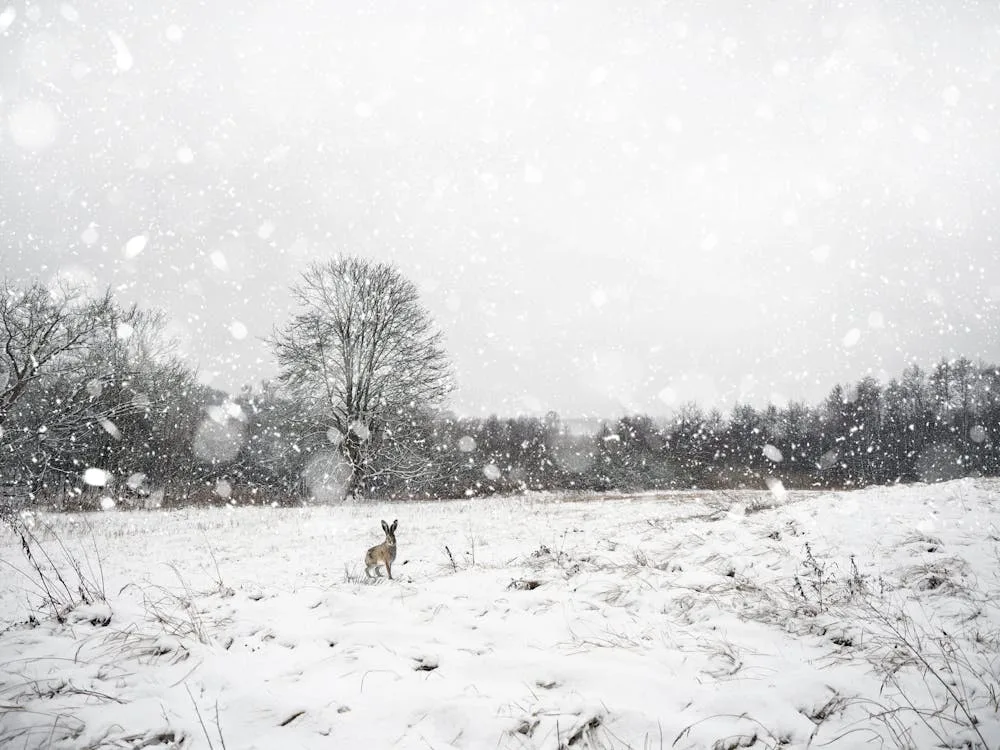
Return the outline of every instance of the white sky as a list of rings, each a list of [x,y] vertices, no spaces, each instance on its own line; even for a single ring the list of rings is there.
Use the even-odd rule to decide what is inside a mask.
[[[767,3],[631,2],[381,3],[181,2],[165,10],[119,2],[0,6],[0,272],[13,279],[62,274],[114,286],[123,299],[167,309],[183,347],[210,383],[229,390],[274,374],[273,357],[261,339],[287,316],[287,288],[309,260],[346,252],[394,262],[415,281],[446,336],[460,386],[451,404],[461,413],[557,410],[566,416],[644,411],[660,415],[688,398],[727,409],[738,399],[820,399],[836,381],[897,374],[907,363],[960,355],[1000,362],[1000,216],[1000,5],[974,2],[826,2]]]

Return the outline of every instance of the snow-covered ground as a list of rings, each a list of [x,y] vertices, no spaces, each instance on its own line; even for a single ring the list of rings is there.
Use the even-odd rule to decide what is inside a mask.
[[[103,587],[108,602],[78,606],[61,625],[45,610],[19,538],[5,528],[0,537],[0,746],[15,748],[518,748],[955,747],[1000,746],[1000,481],[966,481],[839,493],[697,492],[581,499],[552,496],[294,509],[248,508],[34,517],[34,533],[52,558],[34,553],[43,571],[58,563],[68,587],[54,598],[79,598],[76,573],[66,567],[67,552],[80,562],[83,577]],[[396,580],[365,581],[362,560],[365,549],[383,539],[379,521],[399,518]]]

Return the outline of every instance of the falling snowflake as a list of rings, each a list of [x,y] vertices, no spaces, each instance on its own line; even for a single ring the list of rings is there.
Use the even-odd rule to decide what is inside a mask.
[[[40,101],[28,101],[14,107],[7,118],[7,124],[14,144],[27,150],[35,151],[44,149],[52,145],[56,140],[59,128],[59,123],[55,108],[46,102]]]
[[[234,321],[230,324],[229,329],[230,335],[237,340],[242,340],[246,338],[248,334],[248,329],[242,322]]]
[[[228,264],[225,255],[220,251],[213,251],[210,255],[210,259],[214,267],[220,271],[224,271],[228,270]]]
[[[130,259],[134,258],[140,254],[145,248],[149,238],[145,235],[138,235],[131,238],[125,245],[123,252],[125,258]]]
[[[108,36],[111,41],[115,51],[115,61],[116,65],[120,71],[127,71],[131,69],[133,65],[133,58],[129,50],[122,37],[113,31],[109,31]]]
[[[771,444],[766,444],[763,449],[763,455],[771,461],[775,463],[779,463],[783,461],[783,454],[777,447]]]
[[[85,470],[83,476],[83,480],[86,485],[94,487],[104,487],[110,482],[111,476],[107,471],[99,468],[92,467]]]

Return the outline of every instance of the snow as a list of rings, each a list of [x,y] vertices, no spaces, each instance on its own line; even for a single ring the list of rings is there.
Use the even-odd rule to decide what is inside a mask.
[[[94,245],[98,240],[100,235],[95,225],[92,222],[88,227],[81,232],[81,240],[85,245],[90,246]]]
[[[666,387],[658,392],[658,398],[664,403],[668,405],[675,405],[678,399],[676,390],[670,387]]]
[[[0,12],[0,33],[2,33],[8,29],[12,24],[16,17],[16,9],[11,5],[9,5]]]
[[[860,341],[861,335],[860,329],[856,328],[852,328],[844,336],[842,341],[844,348],[850,348],[855,346]]]
[[[361,421],[357,420],[351,422],[348,427],[349,431],[353,432],[361,441],[367,440],[370,436],[370,431],[367,425]]]
[[[136,235],[129,240],[125,245],[123,252],[125,258],[130,259],[134,258],[140,254],[145,248],[148,243],[148,235]]]
[[[106,417],[100,416],[97,420],[100,425],[105,431],[106,433],[117,440],[122,438],[121,432],[117,426],[111,420]]]
[[[536,165],[528,163],[524,168],[524,182],[527,184],[539,184],[543,182],[544,178],[543,170]]]
[[[105,470],[99,468],[91,467],[86,469],[83,475],[83,480],[85,484],[95,487],[103,487],[109,482],[111,477]]]
[[[307,463],[302,473],[302,483],[308,488],[312,496],[323,502],[337,500],[343,496],[345,487],[350,477],[350,467],[338,451],[331,450],[320,452]]]
[[[118,34],[109,30],[108,35],[115,52],[115,63],[120,72],[130,71],[133,66],[134,59],[123,38]]]
[[[210,259],[213,265],[217,270],[224,271],[228,271],[228,262],[225,255],[220,251],[213,251],[210,255]]]
[[[238,422],[233,421],[220,422],[210,418],[204,421],[197,429],[193,444],[193,449],[196,456],[203,460],[215,462],[225,462],[233,460],[237,455],[244,442],[244,426]]]
[[[7,122],[13,142],[19,147],[29,150],[42,150],[52,145],[56,140],[59,129],[59,121],[55,108],[49,103],[42,101],[27,101],[13,107],[7,118]],[[4,20],[0,15],[0,26]]]
[[[67,3],[61,3],[59,9],[60,15],[66,20],[72,23],[76,23],[80,18],[79,13],[74,7]]]
[[[245,339],[248,334],[248,330],[245,324],[239,321],[233,321],[229,327],[229,332],[233,339],[240,340]]]
[[[905,730],[916,747],[1000,741],[996,701],[1000,582],[997,572],[1000,480],[962,480],[947,483],[824,493],[787,492],[780,503],[769,492],[686,492],[598,497],[548,494],[434,503],[355,504],[287,509],[253,507],[61,516],[35,514],[35,535],[54,550],[57,537],[80,557],[84,574],[102,578],[107,600],[76,606],[61,625],[34,607],[38,594],[22,574],[0,578],[0,704],[0,744],[29,748],[177,746],[188,748],[361,747],[437,748],[860,747]],[[907,698],[923,709],[945,705],[946,688],[915,662],[897,636],[920,643],[923,655],[976,717],[978,736],[955,706],[925,724],[905,708]],[[380,519],[399,519],[395,581],[364,578],[364,550],[381,540]],[[1,559],[25,571],[19,538],[0,536]],[[33,611],[36,626],[21,625]]]
[[[779,463],[783,461],[783,455],[777,447],[771,444],[766,444],[763,448],[762,452],[771,462]]]
[[[171,24],[166,28],[165,35],[168,40],[173,43],[179,43],[183,38],[184,33],[182,28],[174,24]]]

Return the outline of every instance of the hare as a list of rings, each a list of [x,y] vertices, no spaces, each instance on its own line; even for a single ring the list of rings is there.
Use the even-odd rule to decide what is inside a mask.
[[[381,564],[385,566],[389,579],[392,580],[391,565],[396,556],[396,542],[395,533],[398,522],[397,518],[390,526],[384,520],[380,521],[387,538],[384,542],[367,550],[365,557],[365,565],[366,575],[371,578],[373,568],[378,574],[378,566]]]

